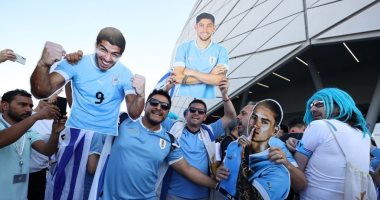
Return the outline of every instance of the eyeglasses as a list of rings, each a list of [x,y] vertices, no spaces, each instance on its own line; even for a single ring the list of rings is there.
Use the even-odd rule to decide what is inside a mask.
[[[314,101],[310,104],[310,108],[312,108],[314,106],[318,108],[324,107],[324,101],[316,101],[318,100]]]
[[[170,104],[168,103],[162,102],[156,99],[152,98],[151,97],[148,101],[150,106],[154,107],[158,107],[159,104],[161,109],[166,111],[170,109]]]
[[[201,115],[205,114],[205,110],[201,109],[197,109],[197,108],[190,107],[189,110],[189,112],[194,114],[195,113],[197,112],[200,116]]]
[[[108,56],[109,53],[111,58],[115,63],[121,56],[119,52],[110,52],[103,46],[101,45],[97,48],[96,49],[97,54],[101,55],[102,56]]]

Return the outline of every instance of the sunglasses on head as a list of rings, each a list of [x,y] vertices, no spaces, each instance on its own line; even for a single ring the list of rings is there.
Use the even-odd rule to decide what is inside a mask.
[[[205,114],[205,111],[203,109],[199,109],[191,107],[189,109],[190,114],[191,113],[196,113],[196,112],[201,115]]]
[[[310,108],[312,108],[314,106],[318,108],[320,108],[324,106],[324,101],[314,101],[310,104]]]
[[[158,107],[156,106],[160,105],[161,109],[166,111],[170,109],[170,104],[168,103],[162,102],[156,99],[152,98],[148,100],[150,106],[154,107]]]

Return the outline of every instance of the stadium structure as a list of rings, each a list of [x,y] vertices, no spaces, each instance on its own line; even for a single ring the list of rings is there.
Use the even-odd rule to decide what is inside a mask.
[[[177,45],[195,38],[194,24],[196,16],[204,11],[215,15],[217,29],[213,36],[213,41],[221,44],[229,50],[229,70],[227,75],[230,80],[230,96],[237,111],[249,101],[256,101],[268,98],[276,99],[282,104],[285,114],[285,121],[294,116],[303,116],[307,99],[316,91],[325,87],[338,87],[348,92],[354,99],[361,110],[365,115],[371,131],[379,120],[380,102],[380,1],[370,0],[198,0],[195,4],[184,27],[182,32],[177,41]],[[208,113],[208,122],[214,121],[223,115],[222,99],[218,98],[206,101],[209,108]],[[183,111],[193,98],[176,96],[173,100],[172,111],[182,116]]]

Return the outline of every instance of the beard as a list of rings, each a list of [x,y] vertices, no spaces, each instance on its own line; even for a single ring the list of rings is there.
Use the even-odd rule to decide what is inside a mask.
[[[161,124],[162,120],[163,122],[165,118],[163,118],[163,119],[158,121],[153,119],[152,119],[150,115],[152,114],[148,112],[148,113],[145,114],[147,120],[152,126],[156,126]]]
[[[31,113],[23,114],[24,115],[19,115],[14,112],[10,109],[7,114],[7,115],[12,121],[16,122],[16,123],[21,121],[25,119],[30,116],[31,116]]]

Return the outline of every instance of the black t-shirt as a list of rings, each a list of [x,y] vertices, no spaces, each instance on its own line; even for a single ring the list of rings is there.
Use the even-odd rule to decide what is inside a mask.
[[[226,150],[229,144],[233,141],[237,139],[234,135],[231,134],[226,136],[222,139],[221,144],[222,160],[222,162],[224,158],[226,153]]]

